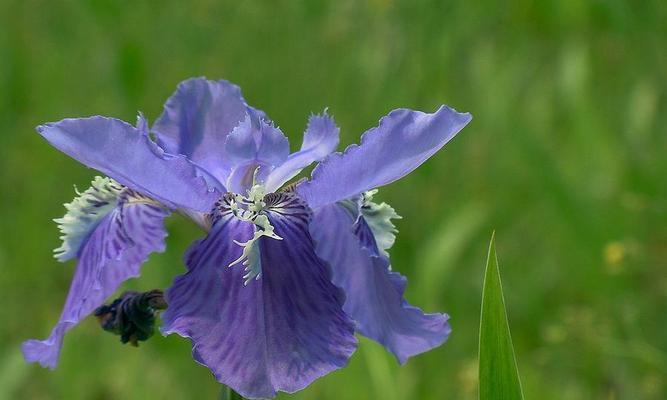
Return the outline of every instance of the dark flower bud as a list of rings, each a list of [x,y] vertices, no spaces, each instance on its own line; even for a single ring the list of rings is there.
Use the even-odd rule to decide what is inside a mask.
[[[98,319],[102,328],[106,331],[119,335],[122,343],[130,343],[134,346],[138,346],[138,342],[147,340],[154,334],[156,315],[158,311],[166,309],[167,307],[162,290],[157,289],[142,293],[131,291],[124,292],[121,296],[108,305],[104,305],[96,309],[94,314]]]

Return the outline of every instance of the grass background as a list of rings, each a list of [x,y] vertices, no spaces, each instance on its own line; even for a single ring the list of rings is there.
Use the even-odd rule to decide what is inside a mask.
[[[448,343],[401,366],[377,344],[364,339],[348,367],[325,377],[290,399],[475,399],[478,320],[486,250],[492,229],[497,229],[497,246],[511,326],[526,398],[540,399],[662,399],[667,397],[667,97],[667,6],[661,1],[486,1],[476,2],[405,1],[136,1],[92,0],[86,1],[0,0],[0,399],[215,399],[220,388],[207,370],[192,361],[188,342],[177,337],[156,337],[137,349],[120,345],[117,338],[102,332],[91,318],[67,335],[58,370],[51,372],[22,362],[19,343],[30,337],[44,338],[58,318],[74,264],[59,265],[50,253],[58,244],[58,232],[50,220],[63,214],[62,204],[73,198],[73,183],[84,189],[95,174],[47,145],[33,130],[37,123],[100,113],[133,122],[138,109],[154,120],[179,81],[195,75],[229,79],[242,87],[247,101],[265,110],[297,146],[308,115],[328,107],[342,129],[342,146],[358,141],[359,135],[394,107],[407,107],[431,111],[443,102],[474,115],[473,121],[456,139],[412,175],[382,190],[379,198],[392,204],[404,218],[397,223],[401,232],[392,252],[394,268],[409,277],[408,300],[428,310],[450,312],[454,331]],[[167,286],[182,270],[181,253],[201,233],[181,217],[170,218],[167,253],[152,256],[141,277],[126,286],[143,290]]]

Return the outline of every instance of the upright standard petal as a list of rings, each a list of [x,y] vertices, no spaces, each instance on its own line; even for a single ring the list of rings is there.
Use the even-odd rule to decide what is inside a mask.
[[[270,123],[260,118],[255,113],[249,113],[243,121],[228,136],[225,147],[225,157],[231,166],[230,172],[225,184],[230,191],[237,193],[243,193],[253,185],[253,180],[264,181],[268,175],[276,166],[280,165],[289,157],[289,141],[281,131]]]
[[[175,156],[166,154],[147,136],[131,125],[119,120],[97,116],[79,119],[65,119],[59,122],[38,126],[38,132],[54,146],[63,152],[86,165],[107,175],[120,183],[148,196],[171,208],[187,208],[199,211],[208,212],[220,194],[210,190],[194,165],[183,156]]]
[[[303,142],[300,150],[289,155],[288,159],[269,174],[266,183],[267,192],[271,192],[275,191],[288,181],[298,174],[301,170],[316,161],[319,161],[334,151],[338,145],[339,141],[339,128],[326,111],[321,115],[312,115],[309,120],[304,136]]]
[[[278,391],[293,392],[302,389],[316,379],[345,365],[356,347],[352,322],[342,310],[343,294],[331,282],[328,266],[315,254],[308,228],[310,214],[307,206],[292,194],[269,194],[265,200],[272,225],[283,240],[261,237],[258,243],[262,266],[261,278],[244,284],[244,270],[239,266],[226,267],[241,255],[241,247],[234,242],[246,242],[253,237],[253,224],[236,219],[229,211],[229,203],[221,202],[212,229],[206,238],[194,244],[186,257],[189,272],[177,278],[167,293],[169,308],[163,316],[165,334],[175,333],[193,340],[193,358],[210,368],[217,379],[247,398],[253,399],[274,397]]]
[[[362,247],[353,227],[357,216],[340,204],[331,204],[315,210],[310,229],[316,244],[316,253],[332,266],[334,284],[344,289],[346,296],[344,311],[356,321],[358,331],[365,336],[377,341],[394,354],[400,363],[405,363],[409,357],[422,353],[440,345],[447,339],[451,331],[446,314],[426,314],[406,302],[403,297],[406,284],[406,278],[390,270],[388,259],[383,256],[372,256],[368,249]]]
[[[203,78],[193,78],[180,83],[175,92],[166,102],[163,113],[156,121],[152,129],[156,135],[158,142],[168,153],[184,155],[207,170],[221,182],[225,181],[230,170],[224,156],[226,137],[245,117],[248,106],[243,98],[239,87],[224,80],[214,81]]]
[[[163,227],[163,219],[170,213],[152,200],[125,188],[121,196],[117,206],[104,216],[79,250],[79,258],[68,296],[59,320],[46,340],[29,340],[23,343],[22,349],[25,359],[29,362],[38,362],[44,367],[55,369],[66,332],[104,303],[106,299],[117,290],[121,283],[130,278],[138,276],[140,267],[151,252],[164,250],[164,238],[166,234]]]
[[[379,126],[368,131],[362,136],[360,145],[351,145],[342,153],[334,153],[325,158],[313,171],[311,180],[300,185],[297,190],[312,209],[342,200],[351,198],[361,193],[390,183],[403,177],[423,163],[457,134],[472,119],[469,113],[459,113],[446,106],[442,106],[436,112],[431,114],[404,109],[395,110],[380,120]]]

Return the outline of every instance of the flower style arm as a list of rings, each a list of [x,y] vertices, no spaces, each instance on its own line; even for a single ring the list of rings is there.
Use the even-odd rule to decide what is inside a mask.
[[[301,149],[294,153],[290,154],[286,161],[271,172],[266,181],[266,187],[268,192],[272,192],[276,190],[299,173],[304,168],[312,163],[323,159],[335,150],[339,142],[339,128],[325,110],[324,114],[318,115],[312,115],[309,120],[304,136]]]

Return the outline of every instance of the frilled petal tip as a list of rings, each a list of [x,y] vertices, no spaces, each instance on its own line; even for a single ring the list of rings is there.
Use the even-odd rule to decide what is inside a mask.
[[[405,277],[390,270],[388,259],[381,255],[374,256],[363,246],[353,229],[355,217],[339,204],[332,204],[316,210],[310,228],[316,244],[316,251],[319,256],[330,264],[333,272],[333,282],[346,292],[345,312],[355,320],[360,333],[380,343],[396,356],[400,363],[405,363],[409,357],[422,353],[440,345],[446,341],[451,331],[447,314],[428,314],[406,302],[403,297],[407,281]]]
[[[231,192],[243,193],[253,185],[254,178],[263,181],[266,177],[276,166],[280,165],[289,157],[289,141],[280,130],[254,113],[249,113],[246,117],[227,137],[224,154],[230,165],[230,172],[225,184]]]
[[[238,220],[227,212],[218,215],[209,235],[192,246],[186,257],[188,272],[177,278],[167,293],[168,309],[163,316],[163,334],[176,333],[193,341],[193,359],[209,368],[220,382],[229,386],[244,397],[251,399],[273,398],[279,391],[292,393],[302,389],[321,376],[346,365],[357,344],[352,322],[342,309],[343,293],[331,283],[328,268],[315,254],[308,230],[309,214],[306,207],[292,195],[280,194],[265,200],[274,211],[269,212],[269,218],[281,240],[265,237],[258,239],[262,269],[261,278],[244,284],[244,269],[239,265],[227,267],[241,255],[241,247],[233,242],[244,243],[254,236],[252,224]]]
[[[254,162],[271,166],[280,165],[289,156],[289,143],[287,139],[280,129],[253,114],[249,113],[244,119],[229,135],[225,143],[225,153],[231,165]]]
[[[375,258],[372,262],[380,264],[374,266],[377,293],[375,297],[384,299],[388,303],[384,305],[385,316],[381,316],[378,309],[374,310],[373,315],[368,314],[364,315],[364,309],[355,312],[364,323],[359,329],[360,333],[379,342],[395,355],[400,364],[406,363],[410,357],[426,352],[445,343],[452,331],[449,321],[450,317],[445,313],[425,313],[419,308],[411,305],[403,298],[408,279],[398,273],[389,271],[387,263],[383,264],[381,258]],[[393,319],[387,327],[388,321],[382,319],[385,318]]]
[[[23,342],[21,348],[25,360],[30,363],[39,363],[42,367],[51,369],[52,370],[56,368],[65,332],[74,324],[67,322],[61,322],[56,325],[49,337],[44,340],[39,340],[33,339]]]
[[[311,208],[315,209],[324,205],[351,198],[363,192],[374,189],[400,179],[418,167],[453,138],[464,127],[469,123],[472,117],[469,113],[460,113],[449,107],[443,105],[433,113],[427,113],[405,109],[396,109],[381,119],[378,127],[372,128],[363,134],[359,145],[351,145],[342,153],[332,153],[314,168],[311,180],[300,185],[297,190],[300,196],[305,199]]]
[[[309,119],[300,151],[290,154],[287,160],[271,172],[266,182],[267,191],[271,192],[276,190],[299,173],[304,168],[316,161],[319,161],[335,150],[338,145],[340,128],[335,123],[332,117],[325,111],[319,115],[312,115]]]

